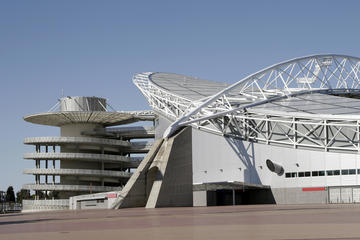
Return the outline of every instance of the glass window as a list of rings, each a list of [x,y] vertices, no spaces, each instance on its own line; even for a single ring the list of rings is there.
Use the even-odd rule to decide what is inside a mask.
[[[357,169],[357,174],[360,174],[360,169]]]
[[[304,177],[304,172],[299,172],[298,175],[299,173],[299,177]]]
[[[291,176],[291,174],[290,173],[286,173],[285,176],[286,178],[290,178]]]
[[[342,171],[341,169],[341,174],[344,175],[348,175],[349,172],[348,169],[343,169]]]
[[[356,173],[356,169],[349,169],[349,175],[355,175]]]
[[[297,173],[296,172],[292,172],[291,175],[293,178],[296,177],[297,177]]]
[[[325,171],[319,171],[319,176],[325,176]]]
[[[334,175],[340,175],[340,170],[334,170]]]
[[[312,176],[319,176],[319,172],[317,171],[313,171],[312,174]]]
[[[305,177],[310,177],[311,176],[310,172],[305,172]]]
[[[327,176],[333,176],[334,175],[332,170],[328,170],[327,172],[326,170]]]

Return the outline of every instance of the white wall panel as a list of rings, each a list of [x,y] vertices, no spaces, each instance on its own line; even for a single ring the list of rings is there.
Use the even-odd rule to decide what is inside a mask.
[[[356,175],[345,175],[341,176],[341,185],[345,186],[354,185],[355,185],[356,181]]]
[[[354,154],[342,154],[340,155],[341,169],[352,169],[356,168],[356,155]]]
[[[285,175],[279,176],[268,169],[266,165],[266,158],[283,166],[285,172],[297,172],[331,170],[352,169],[357,168],[360,164],[360,157],[356,154],[315,151],[316,150],[299,149],[289,148],[255,143],[227,138],[195,129],[193,129],[193,183],[213,182],[236,181],[267,185],[278,188],[287,187],[335,186],[346,185],[357,185],[358,175],[346,176],[324,176],[285,178]]]
[[[326,178],[327,186],[340,186],[341,184],[341,177],[339,176],[329,176],[327,177]]]

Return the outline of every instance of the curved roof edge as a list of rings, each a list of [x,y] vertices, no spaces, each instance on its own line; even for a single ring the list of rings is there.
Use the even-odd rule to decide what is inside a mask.
[[[315,92],[319,90],[347,90],[360,89],[360,80],[359,76],[360,66],[360,58],[346,55],[336,54],[315,54],[291,59],[274,64],[250,75],[235,83],[221,89],[201,99],[199,98],[184,97],[188,93],[182,93],[186,88],[179,89],[178,85],[171,86],[172,80],[156,82],[153,78],[156,73],[145,73],[134,76],[134,82],[148,100],[151,107],[156,111],[171,119],[177,119],[166,131],[164,137],[170,136],[178,127],[213,118],[215,118],[276,100],[293,96],[294,94]],[[198,78],[187,78],[198,82]],[[179,79],[185,75],[177,75]]]
[[[152,111],[136,111],[126,112],[124,111],[120,112],[90,111],[69,111],[65,112],[49,112],[33,114],[24,117],[23,119],[28,122],[36,124],[54,126],[58,126],[58,127],[69,124],[80,123],[90,123],[103,125],[104,127],[109,126],[114,126],[124,124],[132,123],[140,121],[152,121],[155,117]]]

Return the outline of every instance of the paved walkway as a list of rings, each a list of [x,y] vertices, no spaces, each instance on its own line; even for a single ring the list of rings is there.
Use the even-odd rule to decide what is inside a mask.
[[[34,239],[38,240],[79,239],[96,240],[115,239],[144,239],[148,240],[175,239],[185,240],[190,239],[284,239],[301,240],[306,239],[326,240],[333,239],[347,240],[360,239],[360,205],[303,205],[299,206],[289,205],[284,206],[268,205],[253,205],[251,206],[239,206],[196,208],[173,208],[151,209],[137,208],[133,209],[111,210],[69,211],[25,214],[16,214],[0,215],[0,240],[7,240],[17,239],[21,240]]]

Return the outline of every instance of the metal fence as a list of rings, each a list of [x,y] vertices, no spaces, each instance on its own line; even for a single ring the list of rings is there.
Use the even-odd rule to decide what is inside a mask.
[[[20,212],[22,209],[22,204],[20,203],[14,203],[2,202],[4,203],[0,203],[0,213],[2,214],[7,213]]]
[[[45,211],[64,210],[68,210],[69,208],[69,200],[67,199],[60,199],[54,200],[51,199],[47,200],[23,200],[23,212],[28,212]]]

